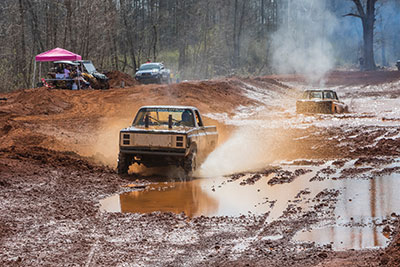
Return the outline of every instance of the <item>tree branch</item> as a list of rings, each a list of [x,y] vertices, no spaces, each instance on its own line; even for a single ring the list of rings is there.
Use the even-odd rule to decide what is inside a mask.
[[[361,0],[352,0],[356,6],[357,8],[358,13],[360,18],[364,18],[366,16],[365,13],[364,9],[360,1]]]
[[[352,13],[348,13],[348,14],[343,15],[343,17],[350,16],[361,18],[362,18],[360,15]]]

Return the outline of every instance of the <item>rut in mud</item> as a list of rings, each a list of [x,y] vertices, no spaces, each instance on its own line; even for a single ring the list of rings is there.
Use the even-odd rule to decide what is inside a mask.
[[[19,91],[5,95],[8,100],[0,105],[0,168],[1,174],[0,259],[1,265],[63,265],[72,264],[92,266],[103,265],[203,265],[315,266],[359,265],[363,266],[398,265],[398,192],[400,173],[400,144],[399,76],[397,72],[361,78],[359,73],[333,73],[327,84],[333,87],[350,107],[352,113],[332,116],[325,115],[307,116],[295,114],[294,103],[299,88],[304,86],[298,77],[268,77],[192,82],[170,85],[147,85],[101,91],[69,91],[41,89]],[[182,182],[172,171],[166,177],[155,170],[119,177],[114,172],[119,129],[129,125],[137,108],[148,104],[180,104],[197,106],[206,117],[206,124],[217,124],[221,138],[219,146],[203,165],[197,175],[203,178]]]

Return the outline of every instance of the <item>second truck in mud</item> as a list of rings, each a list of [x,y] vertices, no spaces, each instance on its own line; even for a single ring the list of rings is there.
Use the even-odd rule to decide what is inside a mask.
[[[174,165],[178,167],[182,167],[187,175],[191,176],[212,150],[216,147],[218,136],[217,130],[215,126],[204,126],[200,113],[197,108],[186,106],[146,106],[140,108],[131,126],[120,131],[119,147],[120,147],[117,170],[119,174],[124,174],[128,173],[129,166],[133,164],[142,164],[147,167],[156,167]]]
[[[311,90],[305,90],[301,99],[297,100],[296,105],[296,113],[324,113],[328,114],[348,112],[348,108],[346,104],[340,101],[335,91],[326,89],[315,89]]]

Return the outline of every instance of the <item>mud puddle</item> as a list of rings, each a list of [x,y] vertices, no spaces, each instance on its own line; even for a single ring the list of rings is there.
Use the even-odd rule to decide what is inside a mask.
[[[383,232],[383,227],[359,227],[355,226],[351,227],[337,226],[329,226],[331,227],[320,228],[316,228],[309,231],[301,231],[296,234],[293,239],[296,241],[305,242],[313,242],[320,245],[327,245],[333,249],[338,251],[342,251],[352,249],[373,249],[386,247],[389,244],[390,240],[388,235],[385,236]]]
[[[334,162],[327,162],[319,166],[304,166],[282,165],[278,172],[251,173],[221,177],[199,179],[183,182],[167,182],[150,184],[144,188],[135,188],[130,192],[112,196],[100,201],[101,211],[141,213],[162,212],[184,213],[187,217],[208,216],[232,216],[269,214],[267,222],[283,218],[289,206],[297,210],[296,214],[317,210],[316,206],[330,206],[329,211],[321,219],[329,220],[330,224],[335,227],[347,224],[364,226],[372,221],[390,217],[393,213],[400,214],[400,174],[396,172],[379,172],[367,166],[355,167],[355,161],[350,161],[336,169]],[[290,181],[278,183],[270,183],[280,179],[282,173],[301,173]],[[393,163],[380,167],[384,170],[393,170],[399,163]]]

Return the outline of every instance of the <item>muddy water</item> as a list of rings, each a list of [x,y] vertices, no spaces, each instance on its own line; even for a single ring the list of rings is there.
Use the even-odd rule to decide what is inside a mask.
[[[310,181],[317,171],[326,167],[329,163],[318,167],[290,166],[284,166],[285,169],[293,171],[300,168],[312,170],[308,173],[300,176],[289,184],[267,185],[267,181],[274,176],[263,177],[252,185],[239,185],[253,174],[247,175],[237,180],[233,181],[228,177],[209,178],[183,182],[156,183],[150,185],[143,189],[134,189],[130,192],[110,197],[101,201],[101,211],[147,213],[157,211],[179,213],[183,212],[190,217],[202,216],[237,216],[251,214],[262,214],[269,212],[268,222],[278,219],[290,203],[294,203],[306,210],[311,208],[313,204],[312,200],[317,194],[325,189],[334,189],[340,192],[334,212],[335,219],[338,224],[351,221],[364,223],[368,220],[388,216],[392,213],[400,213],[400,196],[397,192],[400,188],[400,175],[395,173],[390,175],[373,177],[372,174],[364,173],[359,178],[345,179],[340,179],[340,170],[335,174],[328,177],[321,181]],[[295,197],[302,190],[308,193]],[[343,168],[349,167],[347,163]]]
[[[267,183],[274,175],[264,176],[253,184],[240,185],[248,178],[255,174],[248,174],[236,180],[226,177],[207,178],[183,182],[171,182],[155,183],[142,188],[134,189],[130,192],[112,196],[100,201],[102,211],[114,212],[148,213],[157,211],[162,212],[185,213],[188,217],[207,216],[227,216],[258,215],[269,213],[266,223],[279,219],[290,204],[301,207],[303,212],[313,210],[315,204],[319,202],[317,194],[325,190],[336,190],[340,193],[334,201],[334,208],[329,215],[322,219],[325,225],[316,225],[297,233],[293,239],[295,241],[315,242],[321,244],[329,244],[336,250],[382,247],[388,244],[388,240],[382,233],[382,229],[375,227],[374,222],[378,222],[390,217],[393,213],[400,214],[400,174],[396,173],[381,176],[377,176],[370,172],[364,172],[349,178],[340,178],[342,170],[354,166],[354,161],[349,161],[342,168],[338,168],[335,174],[327,175],[318,180],[311,180],[320,170],[332,165],[328,162],[320,166],[304,166],[282,165],[283,169],[293,171],[300,168],[310,170],[310,172],[300,176],[290,183],[271,185]],[[399,162],[384,167],[398,166]]]
[[[333,226],[313,229],[309,231],[300,231],[295,235],[294,240],[301,241],[314,242],[323,245],[331,245],[333,249],[338,250],[355,249],[378,248],[386,247],[390,242],[389,238],[384,235],[381,227],[355,227]]]

